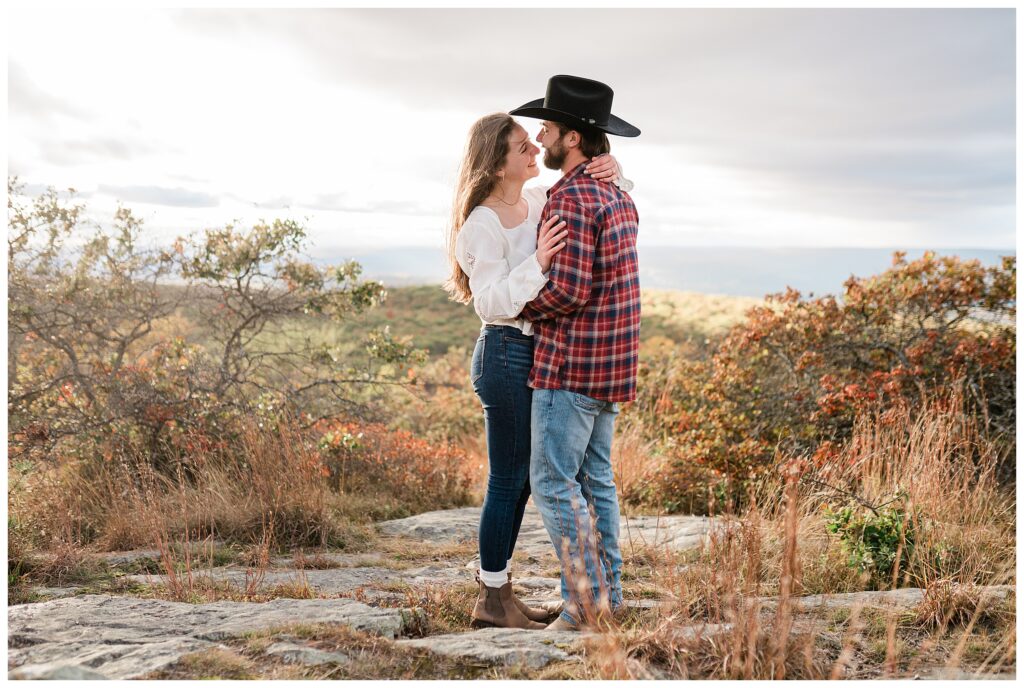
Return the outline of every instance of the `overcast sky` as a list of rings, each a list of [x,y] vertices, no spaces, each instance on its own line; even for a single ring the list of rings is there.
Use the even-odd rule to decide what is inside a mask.
[[[316,250],[441,246],[454,175],[469,126],[477,117],[543,96],[548,77],[562,72],[606,81],[615,91],[613,112],[643,130],[639,139],[612,138],[614,150],[634,184],[643,245],[837,246],[1004,249],[1015,246],[1015,19],[1013,10],[173,10],[11,10],[8,34],[9,170],[33,189],[75,186],[95,213],[109,215],[120,199],[162,237],[238,219],[292,217],[306,222]],[[545,169],[539,181],[551,185],[560,175]],[[536,120],[519,120],[535,135]]]

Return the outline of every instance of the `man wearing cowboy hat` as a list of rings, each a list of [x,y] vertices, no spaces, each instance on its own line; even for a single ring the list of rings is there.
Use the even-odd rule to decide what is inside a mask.
[[[635,400],[640,326],[640,293],[636,244],[639,218],[631,197],[616,186],[598,182],[583,172],[590,158],[610,151],[607,134],[636,137],[641,131],[611,113],[613,90],[601,82],[565,75],[550,78],[546,95],[508,113],[544,120],[537,140],[545,150],[544,164],[564,175],[550,190],[540,223],[555,215],[567,223],[566,247],[554,255],[546,286],[523,310],[521,315],[535,324],[534,362],[528,384],[534,389],[532,400],[531,490],[562,565],[561,590],[565,608],[549,629],[574,629],[597,613],[613,611],[622,605],[620,576],[619,509],[611,461],[613,429],[620,402]]]

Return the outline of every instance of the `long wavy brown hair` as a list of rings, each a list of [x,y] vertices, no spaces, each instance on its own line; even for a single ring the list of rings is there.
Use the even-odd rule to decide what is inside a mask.
[[[469,279],[457,261],[455,250],[456,240],[463,225],[472,210],[483,202],[499,181],[496,173],[505,161],[509,150],[509,138],[516,124],[512,117],[504,113],[495,113],[480,118],[471,126],[457,176],[451,213],[446,235],[446,244],[451,273],[444,286],[451,299],[460,303],[468,303],[472,296],[469,286]]]

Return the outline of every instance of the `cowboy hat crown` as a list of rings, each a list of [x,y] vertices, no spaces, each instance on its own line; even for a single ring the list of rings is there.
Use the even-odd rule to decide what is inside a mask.
[[[613,90],[604,83],[586,78],[566,75],[556,75],[549,79],[545,98],[531,101],[509,112],[509,114],[556,121],[574,128],[598,130],[610,134],[627,137],[636,137],[641,133],[638,128],[611,114]]]

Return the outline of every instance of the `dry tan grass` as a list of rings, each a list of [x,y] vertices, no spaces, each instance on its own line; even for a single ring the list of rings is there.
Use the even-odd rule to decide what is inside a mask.
[[[915,585],[924,588],[934,581],[947,579],[961,583],[996,584],[1011,582],[1012,568],[1006,564],[1015,561],[1015,495],[998,483],[996,473],[1000,459],[998,446],[986,438],[978,426],[978,420],[963,414],[961,400],[954,398],[945,402],[933,402],[915,417],[905,410],[892,410],[879,416],[863,418],[857,424],[850,442],[830,463],[809,471],[802,480],[802,512],[809,517],[828,505],[847,502],[852,494],[861,502],[878,506],[892,500],[897,491],[906,495],[904,504],[916,540],[907,568],[894,573],[893,586]]]
[[[160,553],[158,567],[168,580],[159,593],[172,599],[190,600],[265,595],[260,585],[271,554],[297,547],[358,549],[371,540],[372,530],[359,509],[372,495],[348,496],[333,492],[315,470],[304,441],[287,425],[278,432],[266,432],[254,424],[247,426],[239,440],[244,462],[209,451],[181,456],[181,468],[176,476],[159,475],[137,456],[118,462],[75,461],[36,471],[10,494],[9,505],[18,525],[13,553],[17,558],[13,600],[32,584],[57,585],[91,579],[98,574],[95,551],[156,547]],[[212,567],[220,556],[213,537],[242,547],[244,563],[249,567],[249,580],[242,591],[227,590],[196,572]],[[291,598],[311,595],[298,583],[293,590],[281,591]]]
[[[451,679],[515,679],[538,678],[537,671],[515,666],[492,666],[472,660],[463,660],[436,655],[424,649],[401,647],[388,639],[356,631],[344,626],[329,624],[297,624],[249,634],[243,639],[229,641],[238,653],[259,667],[259,678],[348,679],[376,681],[386,679],[411,680]],[[268,658],[263,652],[269,644],[283,634],[293,642],[297,641],[327,652],[341,652],[349,659],[345,663],[330,666],[292,668],[294,675],[283,676],[281,661]],[[551,677],[568,677],[563,667],[555,666],[547,670],[555,673]],[[182,674],[180,665],[176,670],[180,678],[190,678]]]
[[[292,563],[293,568],[304,570],[322,570],[340,568],[340,564],[336,561],[325,556],[319,551],[308,554],[304,551],[300,549],[293,552]]]
[[[626,502],[633,501],[635,496],[640,494],[653,475],[657,474],[659,467],[654,456],[655,442],[644,440],[639,429],[630,427],[619,433],[615,438],[613,449],[614,454],[612,462],[614,470],[616,489],[622,500]]]
[[[581,675],[604,678],[699,678],[772,679],[871,678],[909,676],[923,667],[948,665],[993,674],[1015,664],[1015,610],[1011,603],[984,603],[976,586],[1012,583],[1015,552],[1013,496],[996,482],[997,450],[954,402],[931,406],[918,416],[897,412],[859,422],[850,445],[828,465],[816,468],[801,460],[780,461],[782,490],[777,482],[761,485],[752,495],[750,507],[743,514],[721,515],[723,526],[712,533],[707,545],[689,566],[659,552],[643,552],[628,565],[673,591],[671,605],[654,623],[628,629],[612,625],[607,636],[594,649]],[[900,489],[907,495],[906,508],[915,514],[917,539],[906,570],[895,570],[886,588],[917,584],[927,588],[925,599],[917,609],[864,614],[859,607],[846,611],[843,617],[820,618],[791,606],[793,596],[869,590],[870,578],[849,565],[836,537],[826,531],[821,507],[843,503],[852,496],[878,506]],[[718,632],[697,638],[682,632],[683,628],[708,624]],[[767,609],[757,598],[778,596]]]
[[[60,534],[63,541],[94,543],[101,549],[118,550],[153,545],[155,532],[198,540],[214,533],[220,538],[247,544],[258,542],[268,527],[280,545],[351,548],[369,539],[368,529],[355,523],[360,505],[371,496],[333,494],[318,474],[311,469],[312,459],[295,430],[285,427],[279,432],[265,432],[254,425],[248,426],[239,441],[244,463],[212,453],[198,452],[181,456],[181,469],[175,477],[155,473],[144,461],[126,459],[123,463],[77,462],[37,473],[28,487],[12,498],[11,510],[32,523],[34,533]]]
[[[962,584],[949,580],[937,580],[926,588],[924,597],[917,609],[916,621],[924,627],[945,628],[951,626],[964,627],[971,623],[972,619],[984,621],[999,613],[1005,613],[1005,606],[1001,604],[1002,600],[983,595],[983,590],[972,584]]]
[[[187,679],[222,680],[252,680],[260,677],[256,665],[249,659],[230,649],[213,648],[186,655],[173,666],[167,669],[152,673],[146,678],[183,680]]]
[[[425,625],[413,634],[425,636],[470,631],[471,613],[478,595],[478,586],[467,584],[449,587],[432,585],[408,586],[402,591],[406,597],[394,606],[423,609],[424,613]]]

